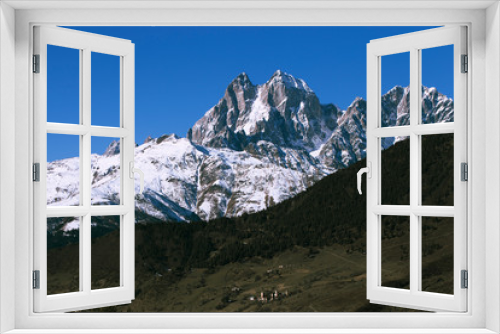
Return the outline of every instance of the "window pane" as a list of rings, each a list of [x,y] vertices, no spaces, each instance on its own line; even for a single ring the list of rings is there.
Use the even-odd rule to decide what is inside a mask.
[[[91,236],[92,240],[91,245],[91,289],[98,289],[120,287],[120,216],[93,216],[91,219]]]
[[[422,159],[422,205],[453,206],[454,204],[454,134],[439,134],[437,135],[430,135],[422,136],[422,151],[421,155]]]
[[[382,216],[382,243],[381,256],[382,270],[381,285],[385,287],[389,287],[405,289],[409,289],[410,275],[409,276],[410,253],[410,221],[409,217],[403,216]]]
[[[454,249],[454,219],[446,217],[422,217],[422,291],[450,294],[453,294],[454,259],[453,255]]]
[[[454,122],[454,106],[453,102],[454,84],[454,62],[453,57],[454,49],[453,45],[439,47],[421,50],[422,76],[422,124],[427,124],[447,122]]]
[[[120,127],[120,56],[109,55],[95,52],[92,52],[91,59],[91,95],[92,93],[91,106],[92,110],[91,117],[91,125]]]
[[[91,149],[92,153],[91,160],[91,201],[92,205],[120,205],[121,181],[121,166],[120,143],[120,138],[98,137],[92,137],[91,142]]]
[[[65,217],[63,218],[47,218],[47,294],[58,294],[79,291],[79,255],[80,251],[79,240],[80,217]]]
[[[57,46],[47,45],[47,122],[79,124],[80,120],[80,50]]]
[[[409,172],[410,166],[409,162],[410,156],[410,142],[409,137],[385,137],[381,139],[381,195],[382,205],[409,205],[410,201],[410,179]]]
[[[47,180],[46,184],[47,190],[47,206],[78,206],[80,203],[80,164],[79,151],[80,145],[79,136],[73,135],[51,134],[47,134]]]
[[[381,58],[381,85],[382,89],[381,106],[381,126],[386,127],[410,125],[410,96],[409,92],[410,74],[410,52],[383,56]]]

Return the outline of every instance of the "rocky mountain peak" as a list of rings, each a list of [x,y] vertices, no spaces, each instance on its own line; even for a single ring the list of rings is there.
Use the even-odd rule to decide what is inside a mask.
[[[102,156],[109,157],[120,153],[120,141],[113,140],[107,148]]]
[[[382,110],[382,120],[382,127],[407,125],[409,123],[410,91],[410,87],[395,86],[382,96],[381,102]]]
[[[271,77],[265,85],[272,86],[282,86],[288,89],[295,89],[302,90],[308,93],[315,94],[305,81],[299,78],[296,78],[292,75],[278,69]]]
[[[241,151],[246,149],[251,144],[263,140],[268,141],[276,145],[297,149],[314,150],[330,136],[337,123],[338,108],[332,105],[322,106],[317,97],[304,80],[295,77],[278,69],[265,84],[254,86],[245,73],[239,74],[229,85],[222,99],[199,120],[195,124],[188,132],[188,138],[194,143],[215,148],[229,148]]]
[[[156,139],[156,144],[159,144],[165,141],[170,142],[174,142],[179,139],[181,138],[175,134],[166,134],[161,136]]]
[[[233,79],[230,85],[235,84],[237,84],[241,86],[250,85],[248,86],[253,86],[253,85],[248,75],[244,72],[242,72]]]
[[[273,73],[272,77],[277,76],[281,76],[288,75],[287,73],[279,69],[274,73]]]
[[[403,87],[399,85],[397,85],[393,87],[385,94],[384,95],[396,96],[400,96],[405,93],[405,91],[409,90],[409,86],[407,87]]]
[[[347,121],[351,121],[354,119],[356,119],[363,123],[363,128],[366,128],[366,100],[360,97],[356,97],[355,99],[349,106],[343,115],[339,119],[339,124],[343,124]]]
[[[453,99],[449,98],[436,90],[435,86],[430,88],[423,86],[422,89],[422,122],[425,123],[454,122],[454,103]]]
[[[224,97],[225,98],[234,104],[240,106],[246,101],[244,100],[255,97],[256,91],[256,87],[251,81],[247,74],[244,72],[242,72],[231,81],[226,90]]]

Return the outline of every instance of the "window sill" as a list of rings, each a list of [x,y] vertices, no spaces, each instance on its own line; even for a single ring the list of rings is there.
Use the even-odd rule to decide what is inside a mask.
[[[136,329],[124,330],[115,329],[105,330],[86,330],[74,329],[70,330],[66,329],[56,329],[52,330],[48,329],[39,330],[35,329],[27,330],[12,330],[5,333],[6,334],[84,334],[149,334],[240,334],[254,334],[252,333],[266,334],[342,334],[427,334],[487,334],[496,332],[485,329],[424,329],[420,330],[410,329],[239,329],[209,329],[205,330],[199,329],[162,329],[140,330]]]

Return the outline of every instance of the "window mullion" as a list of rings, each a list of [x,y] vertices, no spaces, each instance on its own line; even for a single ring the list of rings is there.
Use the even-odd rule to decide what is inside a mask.
[[[410,207],[414,208],[419,205],[420,171],[419,136],[414,133],[413,128],[417,126],[419,122],[420,98],[420,72],[419,49],[410,49],[410,126],[411,130],[410,137]],[[420,217],[412,210],[410,217],[410,290],[413,294],[418,291],[420,286],[420,233],[419,229],[420,221]]]
[[[80,233],[78,233],[78,248],[79,248],[78,252],[79,256],[78,260],[79,276],[78,274],[79,286],[78,291],[83,291],[86,282],[83,276],[84,270],[84,263],[83,246],[85,242],[84,237],[83,231],[84,231],[85,220],[82,216],[80,219]],[[78,127],[84,124],[83,112],[84,108],[83,93],[84,82],[83,77],[84,64],[83,63],[85,58],[84,57],[83,50],[80,50],[80,62],[79,79],[80,83],[79,90],[79,108],[80,106],[79,115],[79,122]],[[82,188],[83,182],[83,170],[82,165],[79,166],[80,172],[80,205],[83,206]],[[83,158],[83,137],[84,136],[80,135],[80,151],[79,149],[80,158],[79,160],[81,165]],[[49,124],[46,125],[49,127]]]
[[[91,216],[89,210],[82,218],[82,223],[80,233],[81,242],[80,247],[81,261],[80,265],[81,271],[80,275],[83,287],[82,291],[90,293],[91,289]],[[85,208],[90,208],[91,202],[91,134],[87,131],[81,138],[81,145],[80,160],[82,165],[80,169],[81,171],[81,203]],[[91,126],[91,51],[87,48],[83,50],[83,58],[81,71],[82,85],[81,89],[82,109],[81,115],[82,121],[82,125],[89,130]]]

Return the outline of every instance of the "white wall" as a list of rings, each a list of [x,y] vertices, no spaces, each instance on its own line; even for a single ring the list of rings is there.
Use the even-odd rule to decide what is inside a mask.
[[[14,254],[14,245],[15,221],[14,210],[15,180],[14,176],[15,156],[14,143],[15,113],[14,102],[15,88],[13,80],[15,76],[15,11],[9,6],[4,3],[0,3],[0,122],[0,254]],[[14,277],[14,258],[9,256],[7,261],[0,261],[0,333],[14,328],[14,302],[15,298],[14,291],[15,282]]]
[[[498,240],[500,233],[500,173],[499,169],[500,163],[500,96],[499,91],[500,81],[500,7],[498,2],[487,9],[486,18],[486,112],[486,139],[486,167],[485,174],[488,180],[486,184],[486,216],[488,220],[486,227],[486,254],[497,254],[497,261],[492,265],[486,266],[486,306],[486,328],[500,333],[500,326],[498,314],[500,314],[500,287],[497,279],[491,279],[500,276],[500,247]]]

